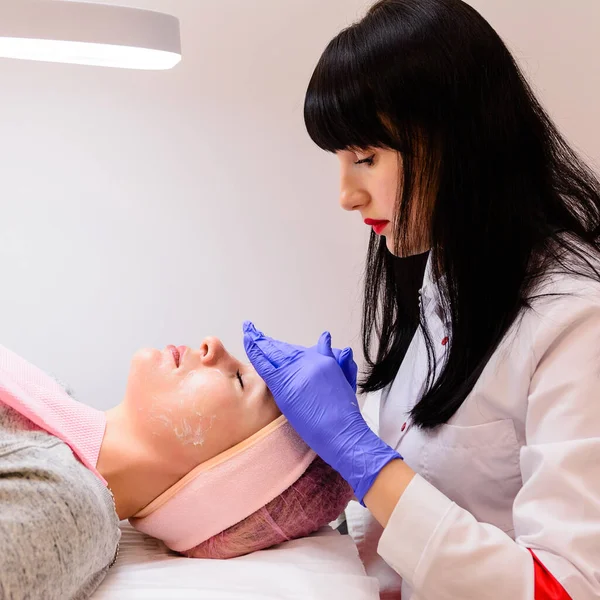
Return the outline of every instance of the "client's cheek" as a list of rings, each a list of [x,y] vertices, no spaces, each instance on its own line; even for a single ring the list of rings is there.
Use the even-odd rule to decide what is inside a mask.
[[[224,415],[214,397],[218,397],[218,386],[214,374],[202,372],[191,372],[175,385],[168,397],[154,403],[151,412],[151,417],[157,429],[156,435],[170,434],[174,443],[178,446],[203,447],[212,445],[212,438],[216,437],[214,430],[217,423],[223,419]]]
[[[217,419],[216,415],[212,415],[206,417],[198,415],[194,416],[188,416],[182,415],[172,423],[174,435],[178,442],[183,446],[202,447],[209,444],[211,436],[210,433],[214,426]]]
[[[266,421],[270,422],[281,416],[281,412],[274,400],[267,404],[268,408],[265,412],[267,413]]]
[[[266,386],[264,386],[257,395],[257,397],[254,402],[256,416],[261,423],[265,426],[269,423],[277,418],[282,414],[277,405],[273,396]]]

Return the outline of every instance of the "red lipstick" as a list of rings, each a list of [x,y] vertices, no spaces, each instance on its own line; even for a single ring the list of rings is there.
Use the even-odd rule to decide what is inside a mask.
[[[374,232],[378,235],[380,235],[390,222],[387,220],[383,220],[365,219],[364,222],[367,225],[372,227]]]

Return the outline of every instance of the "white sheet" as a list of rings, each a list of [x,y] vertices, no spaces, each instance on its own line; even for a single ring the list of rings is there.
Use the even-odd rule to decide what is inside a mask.
[[[161,542],[137,532],[126,523],[121,523],[122,537],[119,559],[95,594],[92,600],[209,600],[300,600],[330,600],[336,598],[347,600],[379,600],[377,580],[366,575],[352,539],[327,527],[307,538],[287,542],[271,549],[234,559],[223,561],[184,558],[171,553]]]

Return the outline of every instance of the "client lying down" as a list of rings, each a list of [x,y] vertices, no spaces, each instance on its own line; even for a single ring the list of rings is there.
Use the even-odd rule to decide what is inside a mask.
[[[91,596],[116,558],[119,536],[118,519],[129,519],[134,527],[162,540],[174,550],[191,557],[231,558],[309,534],[336,518],[353,495],[348,485],[304,444],[280,414],[266,386],[250,365],[237,362],[216,338],[209,338],[197,349],[169,347],[162,351],[145,349],[134,354],[123,402],[105,414],[73,400],[55,380],[0,345],[0,598],[80,599]]]

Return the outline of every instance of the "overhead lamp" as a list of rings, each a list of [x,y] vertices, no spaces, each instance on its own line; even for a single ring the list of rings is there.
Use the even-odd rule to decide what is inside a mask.
[[[158,12],[127,7],[88,2],[76,2],[65,0],[0,0],[0,57],[16,59],[148,70],[159,70],[170,69],[181,61],[181,51],[179,22],[176,17]]]

